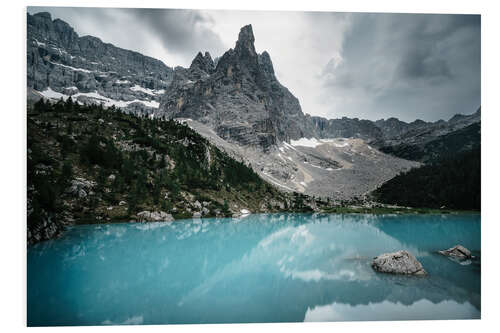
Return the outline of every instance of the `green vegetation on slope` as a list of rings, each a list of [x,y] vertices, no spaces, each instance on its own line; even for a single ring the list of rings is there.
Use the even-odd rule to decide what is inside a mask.
[[[311,205],[328,203],[296,193],[292,194],[281,192],[261,179],[250,167],[230,157],[187,126],[177,122],[137,117],[113,108],[105,109],[101,106],[76,104],[70,100],[51,103],[41,100],[28,109],[28,231],[40,234],[47,224],[55,227],[40,239],[49,238],[61,228],[61,224],[74,223],[94,223],[135,220],[139,211],[161,211],[172,214],[174,218],[190,218],[197,212],[204,217],[219,216],[230,216],[244,208],[256,212],[296,211],[303,212],[312,211]]]
[[[402,206],[437,208],[444,207],[448,209],[469,210],[480,210],[481,200],[481,153],[479,148],[440,160],[434,163],[407,171],[386,182],[373,193],[377,201],[388,204],[394,204]]]

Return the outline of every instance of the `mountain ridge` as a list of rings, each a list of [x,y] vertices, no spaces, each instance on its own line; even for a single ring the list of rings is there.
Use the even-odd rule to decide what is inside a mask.
[[[93,36],[79,36],[69,24],[59,19],[52,20],[50,13],[28,14],[28,97],[36,100],[42,97],[53,99],[66,99],[70,96],[78,101],[103,103],[107,107],[114,105],[132,113],[145,116],[169,118],[191,118],[212,127],[222,138],[239,144],[256,146],[265,150],[282,142],[304,138],[326,139],[340,137],[360,138],[380,149],[410,143],[407,137],[414,138],[429,130],[434,131],[433,137],[442,135],[480,121],[480,109],[473,115],[455,115],[447,121],[427,122],[420,120],[405,122],[393,117],[376,121],[345,117],[332,119],[304,114],[296,97],[276,79],[271,58],[267,50],[258,55],[254,47],[255,38],[251,24],[241,28],[235,47],[214,60],[208,52],[196,54],[189,68],[177,66],[173,69],[162,62],[134,51],[122,49]]]
[[[159,104],[160,96],[165,90],[172,78],[173,70],[161,61],[136,52],[117,47],[92,36],[79,36],[69,24],[59,19],[52,20],[50,13],[27,14],[27,74],[28,98],[35,101],[42,97],[50,99],[66,99],[70,96],[81,103],[90,102],[102,103],[108,107],[115,105],[123,108],[130,112],[146,115],[153,113]]]
[[[188,68],[178,66],[173,69],[162,63],[138,53],[117,48],[94,37],[79,37],[67,23],[54,20],[44,13],[28,16],[28,64],[32,64],[32,75],[28,72],[28,86],[36,99],[42,97],[54,100],[71,98],[78,103],[102,103],[105,108],[118,107],[127,113],[159,120],[182,119],[196,130],[206,134],[221,148],[236,153],[235,157],[251,166],[265,180],[285,190],[330,197],[341,200],[362,196],[399,173],[421,164],[403,159],[423,162],[447,152],[443,147],[443,137],[480,121],[480,108],[475,114],[453,116],[448,121],[426,122],[419,119],[409,123],[393,117],[376,121],[354,118],[327,119],[303,113],[299,101],[276,77],[271,56],[265,51],[259,54],[255,48],[255,38],[251,24],[242,27],[234,46],[222,55],[213,59],[209,52],[196,54]],[[475,146],[481,136],[472,131],[464,145]],[[96,45],[88,55],[82,53],[92,41]],[[136,59],[122,67],[129,57]],[[36,80],[42,72],[47,79]],[[158,66],[158,72],[151,71],[152,66]],[[105,54],[96,61],[96,54]]]

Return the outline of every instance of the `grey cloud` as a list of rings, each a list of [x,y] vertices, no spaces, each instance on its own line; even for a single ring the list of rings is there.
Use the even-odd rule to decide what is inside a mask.
[[[210,50],[217,55],[221,54],[226,48],[223,44],[219,36],[210,29],[210,25],[213,24],[213,20],[208,16],[202,15],[200,12],[191,10],[171,9],[167,10],[159,9],[137,9],[129,12],[140,22],[144,22],[153,34],[154,33],[162,42],[164,47],[172,52],[177,52],[189,55],[195,56],[198,51]]]
[[[189,66],[198,51],[209,51],[215,58],[234,45],[239,27],[251,23],[256,34],[256,45],[269,52],[280,80],[299,98],[305,112],[332,118],[346,116],[373,119],[387,118],[394,116],[410,121],[415,119],[434,120],[451,117],[454,113],[472,113],[480,104],[481,87],[480,83],[481,53],[480,36],[481,18],[477,15],[370,14],[364,13],[208,11],[168,9],[73,8],[69,7],[27,7],[30,13],[45,11],[68,22],[80,35],[89,34],[120,47],[137,51],[164,61],[169,66]]]
[[[210,28],[213,23],[211,18],[195,10],[169,9],[137,9],[115,8],[86,8],[64,7],[29,7],[28,12],[33,13],[44,11],[50,12],[54,18],[60,18],[68,22],[81,35],[89,34],[100,38],[106,42],[110,42],[120,47],[134,50],[158,58],[158,49],[162,48],[170,55],[175,55],[177,61],[181,61],[183,65],[189,65],[191,61],[199,51],[208,51],[216,55],[221,54],[226,48],[219,36]],[[174,65],[170,59],[164,59],[168,65]]]
[[[428,49],[417,49],[407,53],[403,58],[399,64],[398,71],[400,77],[403,78],[416,79],[429,78],[427,79],[442,78],[451,79],[452,77],[448,62],[443,58],[433,54],[431,49],[427,48]]]
[[[433,120],[450,117],[456,113],[473,113],[480,104],[480,15],[430,15],[408,14],[351,14],[351,28],[345,37],[343,47],[343,61],[337,68],[331,63],[325,69],[323,102],[333,104],[332,116],[337,116],[339,106],[344,114],[374,119],[396,115],[407,120],[418,118]]]

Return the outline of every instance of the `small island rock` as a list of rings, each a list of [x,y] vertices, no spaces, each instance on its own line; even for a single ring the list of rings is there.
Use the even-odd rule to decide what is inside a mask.
[[[441,254],[450,257],[454,257],[460,259],[468,259],[472,258],[471,251],[461,245],[457,245],[453,247],[446,250],[437,251]]]
[[[420,262],[410,253],[404,250],[396,252],[390,253],[385,253],[378,256],[374,258],[371,265],[373,269],[379,272],[396,274],[415,275],[426,275],[427,273],[423,268]]]

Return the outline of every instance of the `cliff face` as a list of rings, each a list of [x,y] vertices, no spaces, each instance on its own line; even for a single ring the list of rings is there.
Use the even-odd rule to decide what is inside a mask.
[[[115,105],[139,113],[152,113],[159,105],[160,96],[167,87],[173,76],[173,70],[160,61],[133,51],[125,50],[103,42],[98,38],[90,36],[79,37],[70,25],[59,19],[52,20],[50,13],[38,13],[33,15],[27,14],[27,81],[29,97],[36,99],[41,97],[58,99],[71,97],[76,100],[99,103],[103,103],[107,106]]]
[[[227,51],[219,58],[216,67],[208,53],[197,55],[189,69],[176,68],[171,86],[162,99],[159,113],[169,118],[191,118],[212,127],[220,137],[232,142],[260,147],[267,149],[278,142],[305,137],[311,137],[316,134],[311,122],[303,115],[299,102],[276,78],[271,58],[267,52],[257,53],[254,46],[254,37],[251,25],[247,25],[241,29],[235,48]]]

